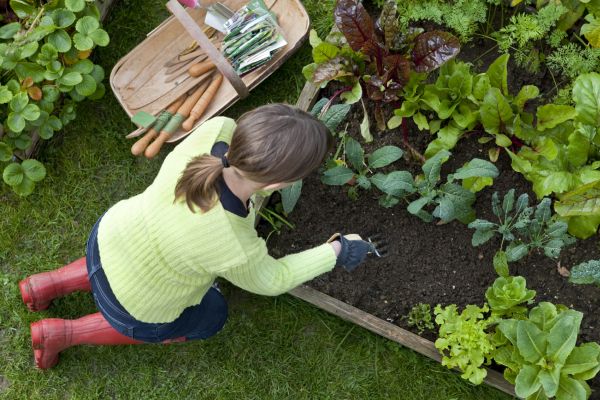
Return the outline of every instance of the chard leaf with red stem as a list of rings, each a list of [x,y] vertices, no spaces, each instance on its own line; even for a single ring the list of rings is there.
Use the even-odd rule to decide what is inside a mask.
[[[366,44],[374,39],[375,34],[373,21],[368,13],[361,3],[357,0],[338,0],[334,12],[335,22],[337,26],[344,35],[352,49],[356,51],[361,50]]]
[[[431,31],[420,34],[415,40],[415,44],[412,54],[416,72],[431,72],[456,56],[460,49],[460,44],[458,39],[450,33],[442,31]]]

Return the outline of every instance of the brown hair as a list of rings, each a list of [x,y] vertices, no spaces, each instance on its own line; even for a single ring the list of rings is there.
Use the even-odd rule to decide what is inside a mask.
[[[312,115],[297,108],[286,104],[272,104],[259,107],[242,115],[238,120],[227,155],[228,166],[237,168],[247,179],[267,185],[276,183],[293,182],[305,177],[322,163],[327,153],[331,149],[333,138],[324,124]],[[221,178],[224,165],[221,158],[207,154],[203,154],[192,159],[187,165],[175,188],[175,199],[184,198],[189,208],[194,211],[193,205],[197,205],[202,211],[209,211],[216,202],[218,192],[217,181]]]

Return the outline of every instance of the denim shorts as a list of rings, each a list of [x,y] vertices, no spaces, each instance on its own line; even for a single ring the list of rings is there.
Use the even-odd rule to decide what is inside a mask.
[[[198,305],[187,307],[175,321],[164,323],[148,323],[139,321],[129,314],[116,298],[109,285],[101,263],[97,239],[99,220],[94,225],[86,246],[86,262],[94,300],[98,309],[113,328],[122,334],[140,341],[155,343],[184,337],[188,340],[209,338],[221,330],[227,320],[228,312],[227,304],[221,293],[212,286]]]

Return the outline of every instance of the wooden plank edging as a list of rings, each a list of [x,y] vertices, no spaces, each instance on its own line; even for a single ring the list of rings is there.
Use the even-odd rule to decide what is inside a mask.
[[[436,361],[441,362],[441,355],[435,347],[434,343],[420,336],[370,314],[360,309],[343,302],[305,285],[302,285],[288,292],[288,294],[305,301],[317,307],[333,314],[347,321],[351,322],[379,335],[398,343],[410,349],[428,357]],[[484,381],[486,384],[515,397],[514,387],[508,382],[504,378],[499,372],[487,368],[487,375]]]

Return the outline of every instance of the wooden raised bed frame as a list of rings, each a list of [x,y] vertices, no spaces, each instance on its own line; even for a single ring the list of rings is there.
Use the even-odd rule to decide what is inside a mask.
[[[366,312],[323,293],[306,285],[302,285],[288,292],[288,293],[317,307],[358,325],[432,359],[441,363],[441,355],[432,342],[420,336]],[[487,368],[487,376],[483,382],[510,395],[515,397],[514,386],[505,380],[501,373]],[[319,93],[320,89],[308,81],[304,86],[296,105],[303,110],[309,110],[315,102]]]

